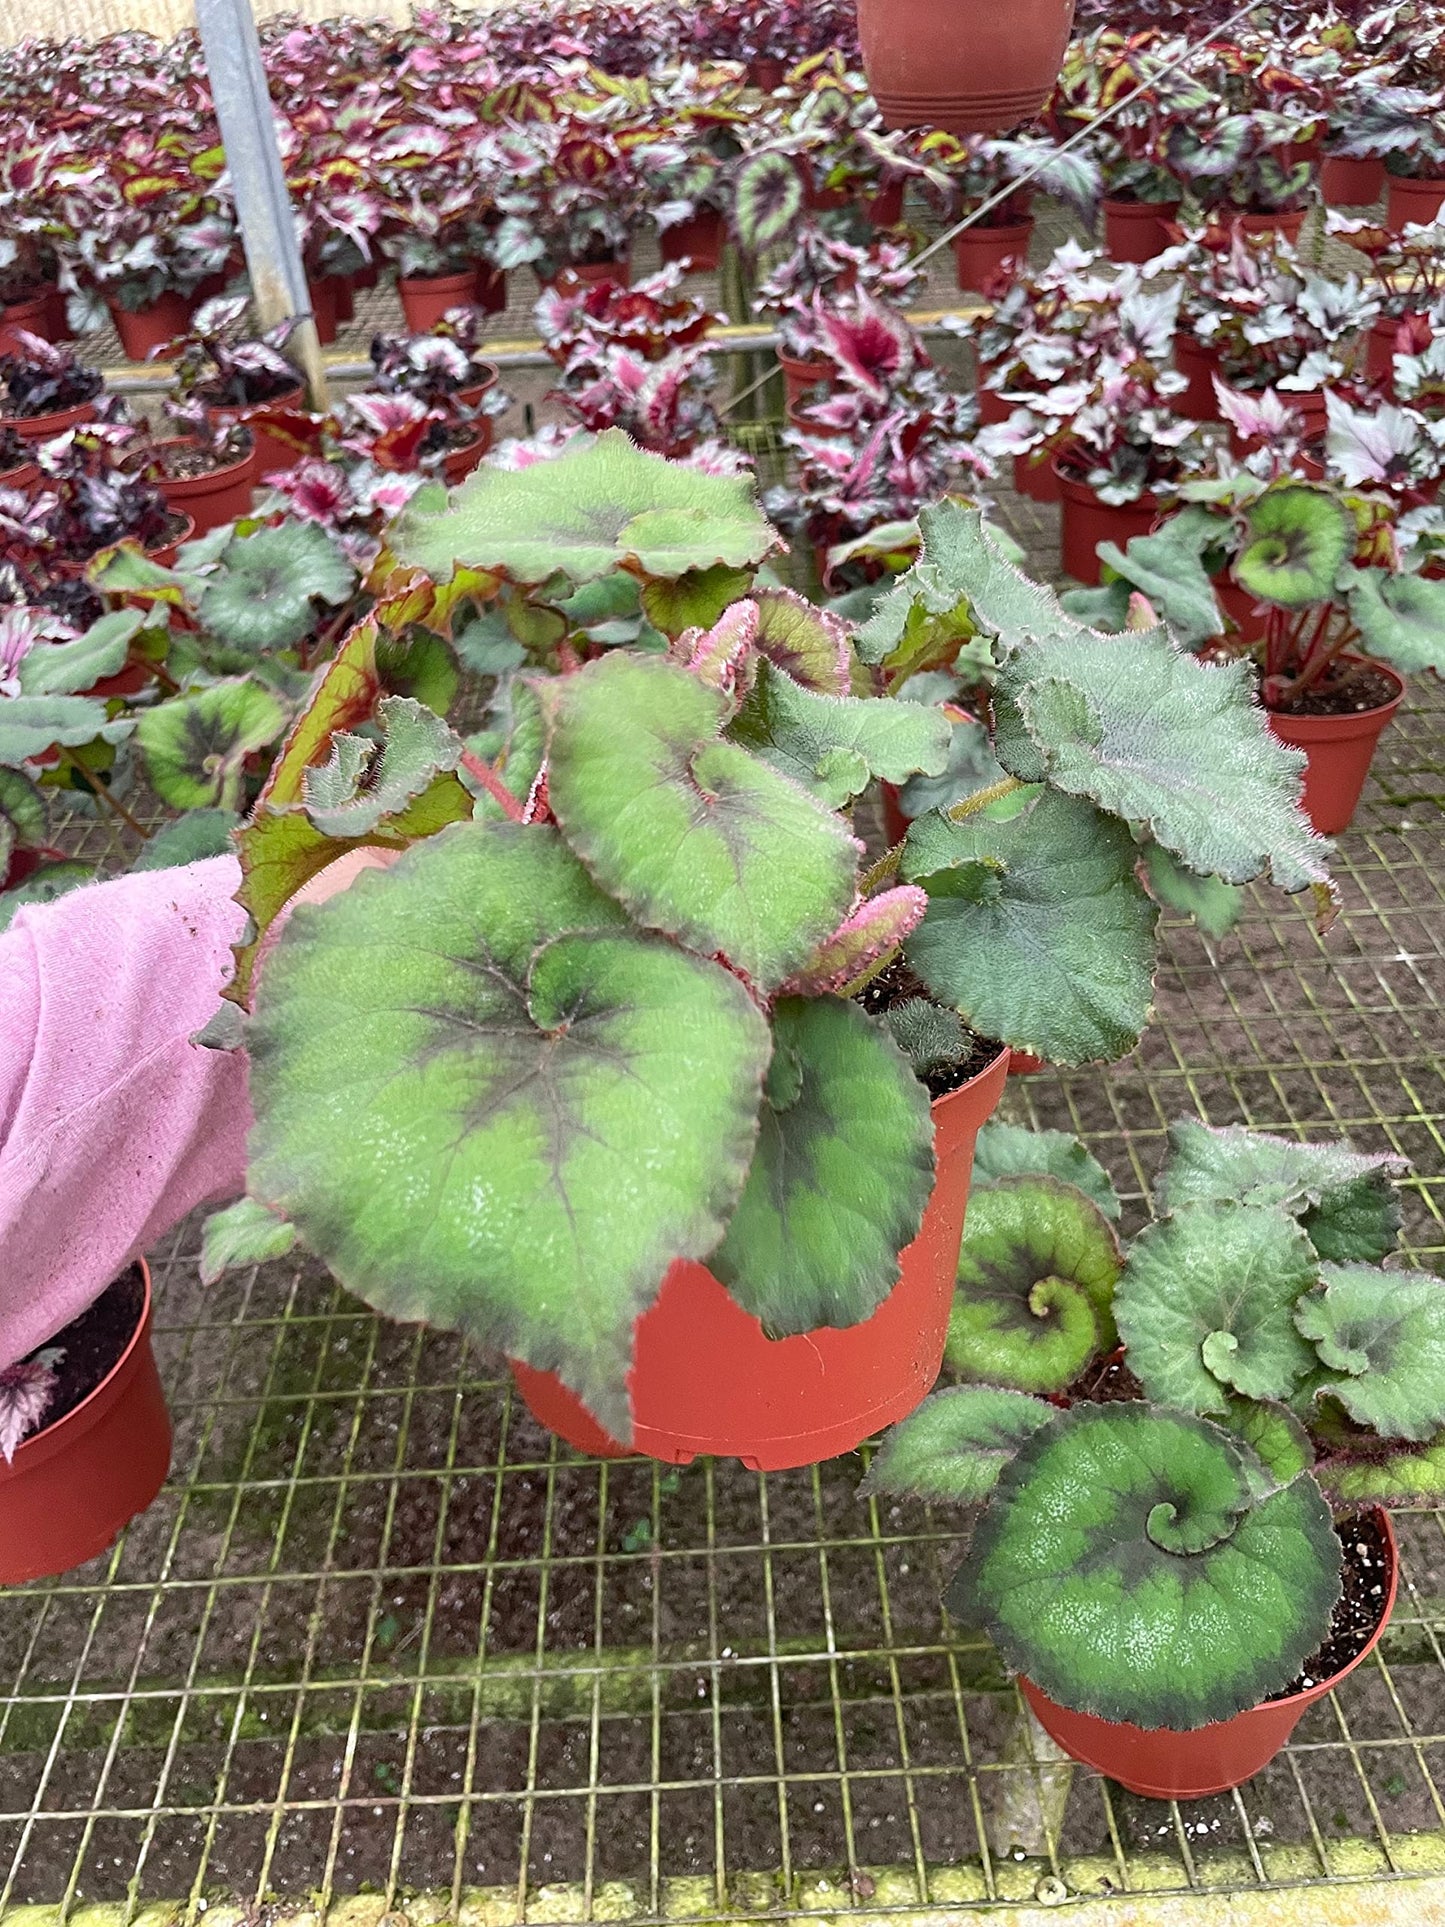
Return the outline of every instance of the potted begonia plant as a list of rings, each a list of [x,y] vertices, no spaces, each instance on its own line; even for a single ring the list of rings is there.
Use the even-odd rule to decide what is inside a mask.
[[[0,423],[30,444],[48,440],[104,411],[104,379],[100,371],[84,366],[73,352],[20,328],[13,332],[11,349],[0,356]]]
[[[1387,177],[1387,222],[1395,231],[1436,222],[1445,208],[1445,87],[1438,72],[1423,85],[1401,84],[1367,89],[1360,98],[1350,131],[1339,143],[1339,152],[1348,157],[1383,158]],[[1422,22],[1422,42],[1411,52],[1428,60]]]
[[[852,644],[840,619],[754,579],[778,541],[744,483],[646,455],[615,430],[514,471],[484,465],[456,493],[418,492],[369,579],[377,607],[346,641],[276,766],[239,847],[256,942],[304,881],[361,839],[403,854],[324,905],[297,909],[258,974],[248,942],[230,995],[244,1005],[256,1120],[242,1230],[270,1213],[379,1309],[463,1328],[509,1355],[524,1397],[566,1437],[590,1450],[736,1454],[764,1467],[809,1461],[855,1445],[889,1411],[908,1410],[938,1368],[964,1206],[960,1174],[1007,1063],[955,1030],[950,1050],[925,1052],[937,1090],[963,1079],[945,1122],[880,1016],[895,1001],[932,1000],[980,1036],[1040,1045],[1062,1062],[1128,1048],[1149,1012],[1154,910],[1136,876],[1132,821],[1179,862],[1236,882],[1260,872],[1329,900],[1322,851],[1295,810],[1296,759],[1270,744],[1238,669],[1200,666],[1156,628],[1119,644],[1083,628],[1003,559],[974,512],[926,511],[924,557]],[[888,863],[863,875],[846,808],[872,780],[945,766],[948,723],[925,705],[848,694],[856,674],[957,653],[968,636],[996,660],[995,749],[1010,775],[931,825],[924,880],[893,884]],[[474,746],[379,700],[373,663],[392,623],[452,630],[460,653],[513,664],[496,733]],[[633,595],[663,646],[618,651],[599,610]],[[1027,959],[1068,944],[1070,997]],[[1136,745],[1125,797],[1111,762],[1120,730]],[[1137,754],[1140,713],[1157,754]]]
[[[1031,204],[1034,193],[1046,193],[1063,201],[1091,221],[1101,192],[1097,163],[1079,151],[1061,152],[1050,139],[1032,134],[1001,138],[978,135],[959,138],[936,132],[919,143],[919,156],[928,166],[923,182],[949,228],[966,215],[977,217],[953,240],[958,282],[963,291],[994,292],[1007,273],[1017,274],[1026,263],[1034,226]]]
[[[1257,668],[1261,697],[1276,735],[1307,753],[1304,806],[1315,828],[1328,835],[1349,827],[1380,736],[1404,697],[1404,675],[1445,669],[1445,583],[1402,563],[1394,524],[1398,511],[1387,495],[1348,483],[1306,482],[1287,476],[1267,481],[1241,470],[1231,476],[1184,485],[1185,509],[1156,533],[1123,549],[1106,545],[1100,557],[1116,580],[1100,599],[1070,605],[1096,622],[1121,624],[1130,588],[1182,613],[1172,624],[1182,635],[1191,610],[1198,625],[1189,637],[1193,646],[1243,655]],[[1370,417],[1358,422],[1336,406],[1330,437],[1348,474],[1372,460]],[[1228,635],[1215,590],[1227,597],[1234,626]]]
[[[529,264],[544,284],[569,265],[584,277],[629,281],[631,236],[642,215],[645,185],[640,172],[640,155],[622,145],[618,130],[599,117],[595,121],[560,112],[554,118],[536,118],[498,129],[495,135],[495,206],[501,219],[485,243],[486,258],[502,272]]]
[[[922,282],[922,271],[913,265],[906,245],[884,237],[865,249],[828,233],[815,219],[796,226],[794,244],[757,288],[757,309],[779,332],[778,355],[789,403],[803,399],[814,388],[833,379],[836,369],[824,349],[828,316],[845,318],[865,299],[902,311]],[[738,208],[740,218],[748,204],[740,194]]]
[[[1389,392],[1396,355],[1423,347],[1431,331],[1431,317],[1445,308],[1445,221],[1407,226],[1402,232],[1368,219],[1351,218],[1331,211],[1327,221],[1327,233],[1367,258],[1372,272],[1375,296],[1380,312],[1370,330],[1363,369]]]
[[[372,340],[369,351],[374,370],[373,386],[382,393],[411,395],[434,407],[458,406],[471,410],[489,448],[495,420],[511,403],[501,388],[498,368],[481,358],[481,314],[475,306],[450,310],[434,329],[424,334],[401,336],[378,334]]]
[[[296,461],[298,449],[280,436],[279,425],[303,406],[303,385],[299,372],[282,352],[293,331],[289,321],[254,338],[242,331],[248,303],[242,295],[221,295],[203,303],[190,318],[184,330],[162,348],[172,370],[176,398],[188,406],[199,405],[213,434],[240,427],[248,430],[254,441],[253,482]]]
[[[1165,1214],[1122,1250],[1113,1226],[1119,1207],[1102,1169],[1062,1133],[1010,1132],[976,1196],[961,1259],[950,1346],[959,1383],[936,1394],[891,1433],[870,1466],[863,1492],[981,1507],[945,1599],[954,1617],[990,1634],[1044,1728],[1066,1753],[1149,1798],[1197,1799],[1230,1789],[1258,1773],[1285,1743],[1301,1716],[1377,1646],[1394,1603],[1398,1554],[1384,1501],[1410,1498],[1433,1483],[1445,1439],[1445,1286],[1431,1275],[1387,1266],[1401,1222],[1390,1179],[1403,1161],[1180,1120],[1159,1189]]]
[[[481,299],[478,268],[499,225],[493,198],[499,160],[495,132],[465,122],[450,127],[415,115],[404,124],[384,131],[371,146],[369,158],[382,209],[379,246],[396,265],[398,291],[409,330],[419,333],[432,328],[448,310]],[[486,306],[505,306],[504,280],[489,284]]]

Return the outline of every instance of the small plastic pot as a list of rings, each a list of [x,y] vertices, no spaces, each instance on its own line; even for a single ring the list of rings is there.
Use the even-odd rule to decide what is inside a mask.
[[[785,63],[780,59],[769,57],[755,57],[747,63],[747,75],[750,83],[765,92],[773,92],[783,84],[787,71]]]
[[[719,265],[725,236],[722,214],[713,209],[704,209],[694,216],[662,231],[659,237],[659,252],[664,263],[688,263],[688,272],[703,273],[716,271]]]
[[[481,378],[457,390],[455,399],[462,406],[473,409],[478,408],[488,393],[496,386],[500,379],[499,370],[491,363],[479,363],[473,364],[484,371]]]
[[[1333,1677],[1286,1698],[1264,1703],[1226,1720],[1191,1730],[1145,1729],[1062,1708],[1025,1677],[1018,1682],[1029,1705],[1049,1736],[1072,1758],[1095,1769],[1133,1793],[1156,1799],[1194,1800],[1225,1792],[1255,1776],[1283,1749],[1303,1714],[1362,1664],[1379,1643],[1394,1606],[1398,1582],[1398,1549],[1388,1514],[1381,1507],[1369,1510],[1381,1530],[1390,1554],[1386,1603],[1379,1624],[1365,1648]]]
[[[475,264],[473,304],[485,314],[501,314],[506,310],[508,299],[508,279],[505,271],[494,268],[490,263],[479,261]]]
[[[1029,1075],[1037,1073],[1047,1068],[1047,1060],[1030,1053],[1010,1050],[1009,1075]]]
[[[16,338],[16,330],[22,330],[45,339],[52,339],[51,330],[52,307],[50,290],[46,289],[25,300],[6,305],[0,312],[0,354],[17,352],[20,344]]]
[[[1026,262],[1035,222],[1031,216],[1022,221],[999,226],[974,225],[956,236],[953,243],[958,285],[962,291],[983,294],[1003,276],[1012,281]]]
[[[1250,235],[1273,234],[1292,244],[1297,244],[1301,233],[1307,210],[1292,210],[1250,211],[1232,211],[1210,222],[1211,228],[1230,229],[1237,228]]]
[[[865,73],[886,125],[893,128],[938,127],[955,134],[1004,132],[1039,114],[1057,78],[1069,40],[1074,11],[1073,0],[1016,0],[1004,7],[995,0],[857,0],[858,27]]]
[[[846,436],[850,431],[843,427],[834,427],[809,421],[803,418],[803,411],[808,404],[802,400],[789,400],[786,406],[786,420],[789,426],[809,435],[826,439]]]
[[[154,350],[161,348],[188,329],[194,310],[194,300],[175,291],[167,291],[154,303],[139,310],[128,310],[116,303],[109,304],[113,321],[120,339],[123,352],[130,362],[145,362]]]
[[[1427,225],[1436,222],[1445,206],[1445,177],[1429,178],[1410,178],[1389,176],[1386,224],[1397,232],[1410,224]]]
[[[1320,187],[1323,201],[1330,206],[1373,206],[1385,191],[1386,172],[1383,160],[1379,158],[1360,159],[1325,154],[1320,167]]]
[[[476,425],[476,433],[468,442],[447,451],[442,464],[444,478],[449,486],[457,485],[478,466],[492,445],[493,433],[490,419],[484,417]]]
[[[1174,360],[1176,369],[1187,377],[1189,385],[1173,402],[1177,413],[1199,422],[1214,422],[1222,419],[1213,382],[1221,366],[1218,352],[1193,336],[1180,332],[1174,336]]]
[[[980,425],[998,425],[1008,421],[1013,411],[1011,405],[993,389],[984,386],[982,378],[984,370],[980,370],[980,377],[977,393],[977,402]]]
[[[23,463],[16,467],[0,472],[0,490],[14,490],[27,493],[37,485],[41,478],[41,471],[35,463]]]
[[[1383,316],[1372,325],[1367,335],[1364,370],[1367,377],[1380,383],[1388,396],[1393,396],[1394,380],[1395,345],[1401,317]]]
[[[338,323],[346,323],[353,320],[355,311],[354,296],[354,285],[349,275],[339,275],[331,278],[335,293],[335,310]]]
[[[279,409],[299,409],[305,406],[303,385],[299,380],[293,388],[263,403],[249,404],[207,404],[205,412],[213,427],[242,423],[249,427],[253,436],[254,456],[253,486],[260,486],[266,474],[292,469],[302,460],[301,452],[255,423],[254,417],[264,411]]]
[[[1122,548],[1135,536],[1149,533],[1159,514],[1158,500],[1147,494],[1135,501],[1119,505],[1103,502],[1091,486],[1071,479],[1054,465],[1063,504],[1062,531],[1062,558],[1065,571],[1087,586],[1097,586],[1102,576],[1096,547],[1103,541],[1112,541]]]
[[[193,519],[196,533],[202,533],[238,519],[250,510],[256,467],[255,438],[244,458],[198,476],[171,478],[162,477],[157,486],[168,505]],[[180,449],[193,445],[182,438],[159,442],[157,450]]]
[[[397,285],[407,329],[413,334],[429,332],[453,308],[477,305],[477,269],[471,267],[460,273],[442,276],[398,277]]]
[[[778,359],[784,375],[787,400],[789,404],[802,400],[820,383],[832,384],[835,372],[833,364],[827,361],[811,361],[790,356],[779,350]]]
[[[1153,202],[1106,197],[1103,202],[1105,246],[1109,259],[1118,264],[1144,264],[1152,260],[1173,243],[1171,224],[1176,220],[1180,204],[1178,200]]]
[[[93,419],[97,397],[69,408],[31,417],[6,417],[3,424],[15,430],[22,440],[32,443],[41,443]]]
[[[128,1523],[154,1501],[170,1469],[171,1425],[151,1343],[152,1305],[150,1276],[142,1261],[145,1291],[142,1314],[134,1336],[106,1379],[71,1414],[20,1444],[10,1465],[0,1460],[0,1585],[11,1586],[64,1573],[104,1553]]]
[[[162,567],[169,568],[175,563],[179,548],[193,539],[197,532],[197,525],[189,513],[181,509],[172,509],[172,515],[180,517],[183,526],[157,547],[146,551],[150,559]],[[128,693],[118,689],[104,693]],[[97,684],[95,693],[100,692],[102,686]]]
[[[1398,709],[1405,692],[1404,680],[1385,664],[1351,655],[1343,660],[1378,670],[1396,686],[1397,694],[1389,701],[1373,709],[1344,715],[1295,715],[1278,711],[1268,711],[1269,728],[1279,741],[1304,751],[1307,758],[1301,807],[1317,833],[1332,836],[1347,829],[1352,822],[1380,737]]]
[[[771,1340],[703,1265],[680,1261],[669,1269],[657,1300],[636,1322],[634,1362],[629,1380],[634,1418],[634,1452],[677,1464],[705,1455],[739,1458],[754,1469],[778,1471],[843,1454],[917,1407],[938,1375],[952,1300],[977,1132],[996,1107],[1005,1083],[1009,1055],[1005,1050],[982,1073],[933,1104],[937,1179],[918,1236],[902,1255],[900,1280],[885,1303],[861,1325]],[[628,1455],[559,1379],[513,1360],[514,1381],[534,1416],[576,1449],[602,1458]]]
[[[1213,584],[1217,598],[1225,614],[1234,624],[1242,642],[1250,644],[1263,640],[1266,630],[1266,615],[1264,609],[1251,594],[1237,583],[1226,572],[1214,577]]]
[[[1049,457],[1036,461],[1030,455],[1016,455],[1013,464],[1013,480],[1016,493],[1025,498],[1047,505],[1057,505],[1063,500],[1059,479]]]
[[[64,342],[76,339],[75,331],[69,324],[67,300],[65,293],[58,285],[46,289],[48,317],[48,338],[56,342]]]
[[[624,287],[630,286],[631,277],[631,264],[630,253],[606,260],[570,264],[572,271],[582,282],[596,285],[609,282]]]
[[[307,280],[308,295],[319,342],[323,345],[332,345],[337,338],[339,320],[338,307],[338,283],[333,276]]]

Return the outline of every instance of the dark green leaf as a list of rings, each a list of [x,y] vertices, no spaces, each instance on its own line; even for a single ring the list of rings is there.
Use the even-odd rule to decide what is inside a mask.
[[[935,1393],[886,1435],[859,1489],[860,1498],[882,1494],[956,1504],[982,1503],[993,1489],[1002,1470],[1026,1438],[1050,1424],[1056,1415],[1052,1407],[1018,1392],[982,1386],[962,1386]]]

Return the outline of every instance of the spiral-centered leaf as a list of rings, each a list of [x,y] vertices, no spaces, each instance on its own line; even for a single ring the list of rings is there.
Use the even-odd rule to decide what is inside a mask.
[[[1102,1164],[1087,1151],[1081,1141],[1062,1131],[1030,1129],[993,1119],[981,1128],[976,1141],[972,1183],[976,1189],[1003,1177],[1030,1176],[1052,1177],[1083,1192],[1105,1217],[1116,1222],[1122,1209],[1113,1185]]]
[[[1390,1180],[1407,1170],[1407,1160],[1392,1154],[1360,1154],[1341,1144],[1312,1145],[1236,1126],[1210,1127],[1194,1118],[1180,1118],[1170,1128],[1170,1154],[1160,1184],[1161,1203],[1167,1211],[1189,1203],[1229,1200],[1258,1205],[1277,1205],[1299,1217],[1320,1256],[1341,1262],[1379,1260],[1394,1249],[1401,1220],[1398,1197]]]
[[[1044,790],[1020,800],[1016,795],[957,824],[933,814],[912,824],[902,860],[903,874],[928,892],[929,911],[906,945],[907,959],[937,999],[957,1009],[974,1031],[1063,1064],[1115,1058],[1133,1048],[1148,1018],[1152,997],[1156,911],[1134,874],[1134,843],[1123,825],[1109,820],[1088,803]]]
[[[1045,1176],[999,1178],[970,1199],[945,1352],[946,1363],[962,1377],[1036,1393],[1062,1392],[1100,1349],[1110,1349],[1115,1341],[1111,1296],[1123,1262],[1115,1235],[1099,1209],[1074,1187]]]
[[[1146,1228],[1134,1242],[1115,1293],[1115,1317],[1133,1369],[1151,1398],[1198,1413],[1224,1413],[1231,1390],[1256,1399],[1286,1399],[1315,1361],[1294,1323],[1294,1306],[1316,1280],[1315,1254],[1301,1229],[1280,1211],[1229,1203],[1190,1206]]]
[[[719,966],[629,930],[621,910],[597,890],[554,831],[536,826],[464,824],[427,840],[323,906],[298,908],[264,971],[249,1041],[255,1114],[249,1186],[353,1290],[386,1314],[456,1329],[562,1375],[619,1438],[631,1436],[625,1384],[635,1318],[651,1302],[672,1259],[706,1256],[718,1241],[747,1174],[769,1041],[766,1023],[741,985]]]
[[[1245,520],[1245,546],[1235,561],[1234,574],[1239,585],[1258,599],[1296,610],[1332,599],[1337,579],[1354,545],[1354,532],[1348,512],[1325,491],[1301,483],[1268,488],[1248,509]]]
[[[1081,1405],[1031,1436],[1005,1467],[949,1595],[950,1609],[983,1622],[1005,1659],[1065,1707],[1145,1727],[1185,1730],[1231,1717],[1286,1685],[1323,1638],[1340,1591],[1340,1552],[1327,1505],[1312,1481],[1302,1478],[1258,1501],[1264,1472],[1246,1446],[1207,1421],[1135,1404]]]
[[[551,721],[549,801],[565,835],[598,882],[643,922],[708,955],[722,953],[764,989],[772,989],[808,960],[818,943],[837,928],[854,896],[857,848],[845,825],[799,786],[746,750],[718,737],[728,706],[718,694],[670,663],[619,654],[596,661],[581,673],[542,686]]]
[[[385,737],[380,746],[342,731],[333,738],[329,763],[305,772],[305,796],[308,816],[317,829],[329,837],[360,837],[373,831],[383,818],[397,814],[426,789],[439,772],[454,771],[463,751],[461,741],[429,707],[408,697],[387,696],[379,704],[379,718]]]
[[[141,713],[136,732],[152,784],[164,801],[183,809],[212,806],[235,810],[242,799],[242,777],[247,756],[278,740],[287,725],[286,711],[270,691],[246,677],[206,685]]]
[[[934,1394],[888,1433],[859,1489],[861,1498],[881,1494],[961,1504],[982,1502],[994,1487],[999,1475],[1024,1440],[1050,1423],[1056,1414],[1048,1405],[1019,1392],[987,1386],[960,1386]]]
[[[1300,1301],[1294,1316],[1300,1332],[1314,1344],[1328,1373],[1319,1388],[1337,1397],[1353,1419],[1384,1437],[1423,1443],[1445,1424],[1445,1284],[1431,1274],[1386,1271],[1369,1265],[1322,1265],[1320,1290]]]
[[[900,1051],[854,1004],[825,996],[814,1000],[784,998],[774,1009],[775,1069],[764,1098],[759,1141],[743,1195],[709,1266],[772,1336],[857,1324],[872,1314],[898,1283],[900,1250],[916,1236],[933,1182],[933,1135],[927,1095]]]

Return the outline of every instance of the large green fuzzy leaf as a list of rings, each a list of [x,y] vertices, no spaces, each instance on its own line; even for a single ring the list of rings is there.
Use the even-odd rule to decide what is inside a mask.
[[[748,595],[755,570],[719,566],[688,573],[674,579],[651,578],[640,586],[640,605],[649,622],[665,637],[678,638],[691,628],[710,629],[734,602]]]
[[[899,784],[918,773],[937,775],[946,767],[951,729],[943,711],[911,702],[831,696],[803,688],[765,658],[758,662],[755,683],[727,735],[797,781],[831,808],[843,806],[875,776]]]
[[[988,530],[979,511],[946,500],[920,511],[921,557],[881,603],[855,639],[861,661],[919,668],[927,662],[946,659],[979,631],[1008,640],[1027,635],[1082,634],[1081,626],[1064,615],[1052,590],[1030,581],[1006,556],[993,531]]]
[[[135,726],[129,718],[108,724],[104,703],[81,696],[21,696],[0,699],[0,766],[16,767],[53,746],[76,747],[100,739],[111,743],[119,740]]]
[[[972,1184],[977,1188],[1004,1177],[1048,1176],[1080,1190],[1111,1221],[1119,1220],[1121,1204],[1106,1170],[1078,1139],[1058,1130],[1033,1130],[994,1119],[981,1128],[976,1141]]]
[[[1445,1433],[1417,1449],[1394,1451],[1383,1457],[1340,1457],[1323,1460],[1318,1469],[1318,1478],[1335,1499],[1343,1505],[1437,1503],[1445,1493]]]
[[[764,1096],[759,1140],[742,1198],[710,1266],[744,1308],[759,1319],[770,1336],[781,1337],[818,1328],[852,1326],[871,1316],[898,1283],[898,1253],[916,1237],[933,1182],[933,1135],[927,1094],[900,1051],[855,1005],[832,997],[780,1000],[774,1011],[774,1054]]]
[[[1316,1361],[1293,1322],[1295,1305],[1318,1278],[1315,1254],[1300,1228],[1281,1211],[1233,1202],[1191,1205],[1146,1228],[1134,1242],[1115,1294],[1115,1317],[1133,1369],[1150,1398],[1197,1413],[1224,1413],[1231,1391],[1256,1399],[1286,1399]]]
[[[91,880],[94,875],[93,867],[83,862],[68,860],[43,866],[18,886],[0,893],[0,933],[7,929],[19,911],[27,906],[46,904]]]
[[[728,712],[724,699],[674,664],[616,653],[541,688],[550,719],[549,801],[566,837],[601,886],[622,901],[637,919],[708,955],[721,952],[764,989],[773,989],[807,960],[819,942],[839,926],[854,893],[857,849],[845,825],[795,783],[719,733]]]
[[[287,728],[287,712],[273,694],[248,678],[236,678],[206,686],[146,710],[138,720],[136,732],[151,783],[162,800],[180,809],[216,806],[233,811],[241,804],[245,757],[275,742]]]
[[[1408,1169],[1407,1160],[1391,1154],[1359,1154],[1342,1144],[1311,1145],[1233,1125],[1217,1128],[1183,1117],[1170,1126],[1170,1154],[1158,1187],[1162,1208],[1169,1211],[1190,1203],[1232,1199],[1249,1205],[1278,1205],[1300,1218],[1320,1257],[1342,1262],[1374,1262],[1395,1248],[1401,1220],[1399,1198],[1390,1180]]]
[[[378,705],[383,737],[381,744],[343,732],[334,736],[329,763],[305,772],[306,812],[317,829],[333,837],[363,836],[373,830],[384,817],[397,814],[428,787],[439,773],[454,771],[462,754],[462,742],[430,708],[407,697],[387,696]]]
[[[126,661],[130,642],[146,623],[143,613],[136,609],[120,609],[101,616],[82,636],[65,643],[37,643],[20,662],[19,681],[24,696],[83,695],[101,680],[118,674]]]
[[[297,909],[263,975],[249,1039],[254,1110],[249,1191],[290,1222],[343,1283],[387,1315],[456,1329],[563,1377],[619,1439],[631,1437],[627,1391],[634,1319],[651,1303],[673,1258],[704,1258],[718,1242],[747,1175],[770,1042],[767,1024],[741,984],[715,964],[628,929],[623,912],[597,890],[555,832],[540,826],[464,824],[428,839],[324,905]]]
[[[1126,1403],[1077,1406],[1025,1441],[1000,1478],[949,1594],[949,1609],[985,1626],[1005,1659],[1063,1706],[1114,1721],[1184,1730],[1229,1718],[1285,1687],[1325,1636],[1340,1589],[1341,1556],[1328,1505],[1307,1477],[1258,1500],[1264,1472],[1246,1446],[1207,1421]]]
[[[458,566],[502,571],[515,582],[538,585],[559,574],[578,585],[625,567],[641,577],[671,579],[720,566],[737,569],[756,565],[779,546],[779,538],[760,511],[751,482],[717,476],[641,451],[621,429],[573,444],[561,457],[512,472],[483,464],[450,496],[443,511],[415,500],[392,526],[390,542],[398,557],[444,582]]]
[[[1258,600],[1296,609],[1329,601],[1335,593],[1336,580],[1354,546],[1355,536],[1351,515],[1327,491],[1299,483],[1291,483],[1269,487],[1246,511],[1244,546],[1236,558],[1233,571],[1236,581]]]
[[[967,797],[998,782],[1005,774],[993,754],[989,732],[980,722],[952,717],[947,763],[939,776],[914,776],[900,791],[899,803],[904,815],[911,820],[922,816],[935,809],[945,810]]]
[[[1140,856],[1143,879],[1153,898],[1167,909],[1191,916],[1207,934],[1218,939],[1228,933],[1242,916],[1246,901],[1244,889],[1211,876],[1200,876],[1151,839]]]
[[[1155,839],[1198,873],[1244,883],[1268,868],[1279,886],[1295,891],[1326,882],[1328,846],[1313,834],[1298,807],[1302,755],[1276,742],[1254,697],[1250,669],[1243,663],[1203,664],[1180,649],[1160,630],[1111,637],[1084,635],[1081,639],[1027,638],[1002,664],[994,693],[995,754],[1006,769],[1026,782],[1046,781],[1150,830]]]
[[[1102,1213],[1079,1191],[1048,1176],[1001,1177],[980,1190],[970,1200],[945,1351],[947,1365],[964,1378],[1039,1393],[1062,1392],[1099,1351],[1112,1349],[1116,1339],[1111,1304],[1122,1261],[1118,1240]]]
[[[1380,569],[1354,569],[1349,579],[1348,602],[1350,617],[1359,631],[1364,650],[1372,657],[1381,658],[1403,673],[1445,672],[1445,580],[1416,575],[1389,574]]]
[[[1337,1398],[1353,1419],[1385,1438],[1424,1442],[1445,1424],[1445,1284],[1431,1274],[1388,1271],[1369,1265],[1322,1265],[1321,1287],[1298,1304],[1294,1318],[1301,1333],[1314,1344],[1328,1373],[1319,1388]]]
[[[887,1434],[858,1490],[861,1498],[881,1494],[957,1504],[979,1503],[988,1497],[1002,1471],[1024,1440],[1050,1423],[1056,1415],[1051,1407],[1022,1393],[991,1387],[962,1385],[935,1393]]]
[[[155,832],[145,844],[132,867],[137,872],[180,866],[234,852],[233,833],[240,828],[242,820],[238,813],[228,810],[204,808],[191,811]]]
[[[209,579],[200,602],[201,621],[223,644],[252,654],[287,648],[301,641],[317,624],[317,603],[338,608],[351,595],[356,579],[352,565],[338,545],[316,524],[291,521],[234,538],[227,546],[220,571]]]
[[[1191,649],[1224,632],[1225,625],[1205,558],[1220,562],[1230,526],[1226,520],[1202,507],[1187,507],[1167,520],[1157,532],[1131,538],[1125,551],[1112,543],[1099,544],[1099,560],[1122,577],[1130,589],[1143,594],[1177,640]]]
[[[279,1218],[253,1199],[245,1196],[232,1205],[208,1217],[203,1228],[199,1270],[203,1284],[213,1284],[228,1271],[263,1263],[285,1256],[295,1247],[296,1227]]]
[[[903,875],[928,891],[929,911],[906,945],[907,959],[937,999],[957,1009],[973,1030],[1061,1064],[1115,1058],[1134,1048],[1151,1007],[1156,911],[1134,874],[1134,844],[1127,830],[1085,802],[1045,790],[989,807],[958,823],[934,813],[913,823],[902,858]]]

